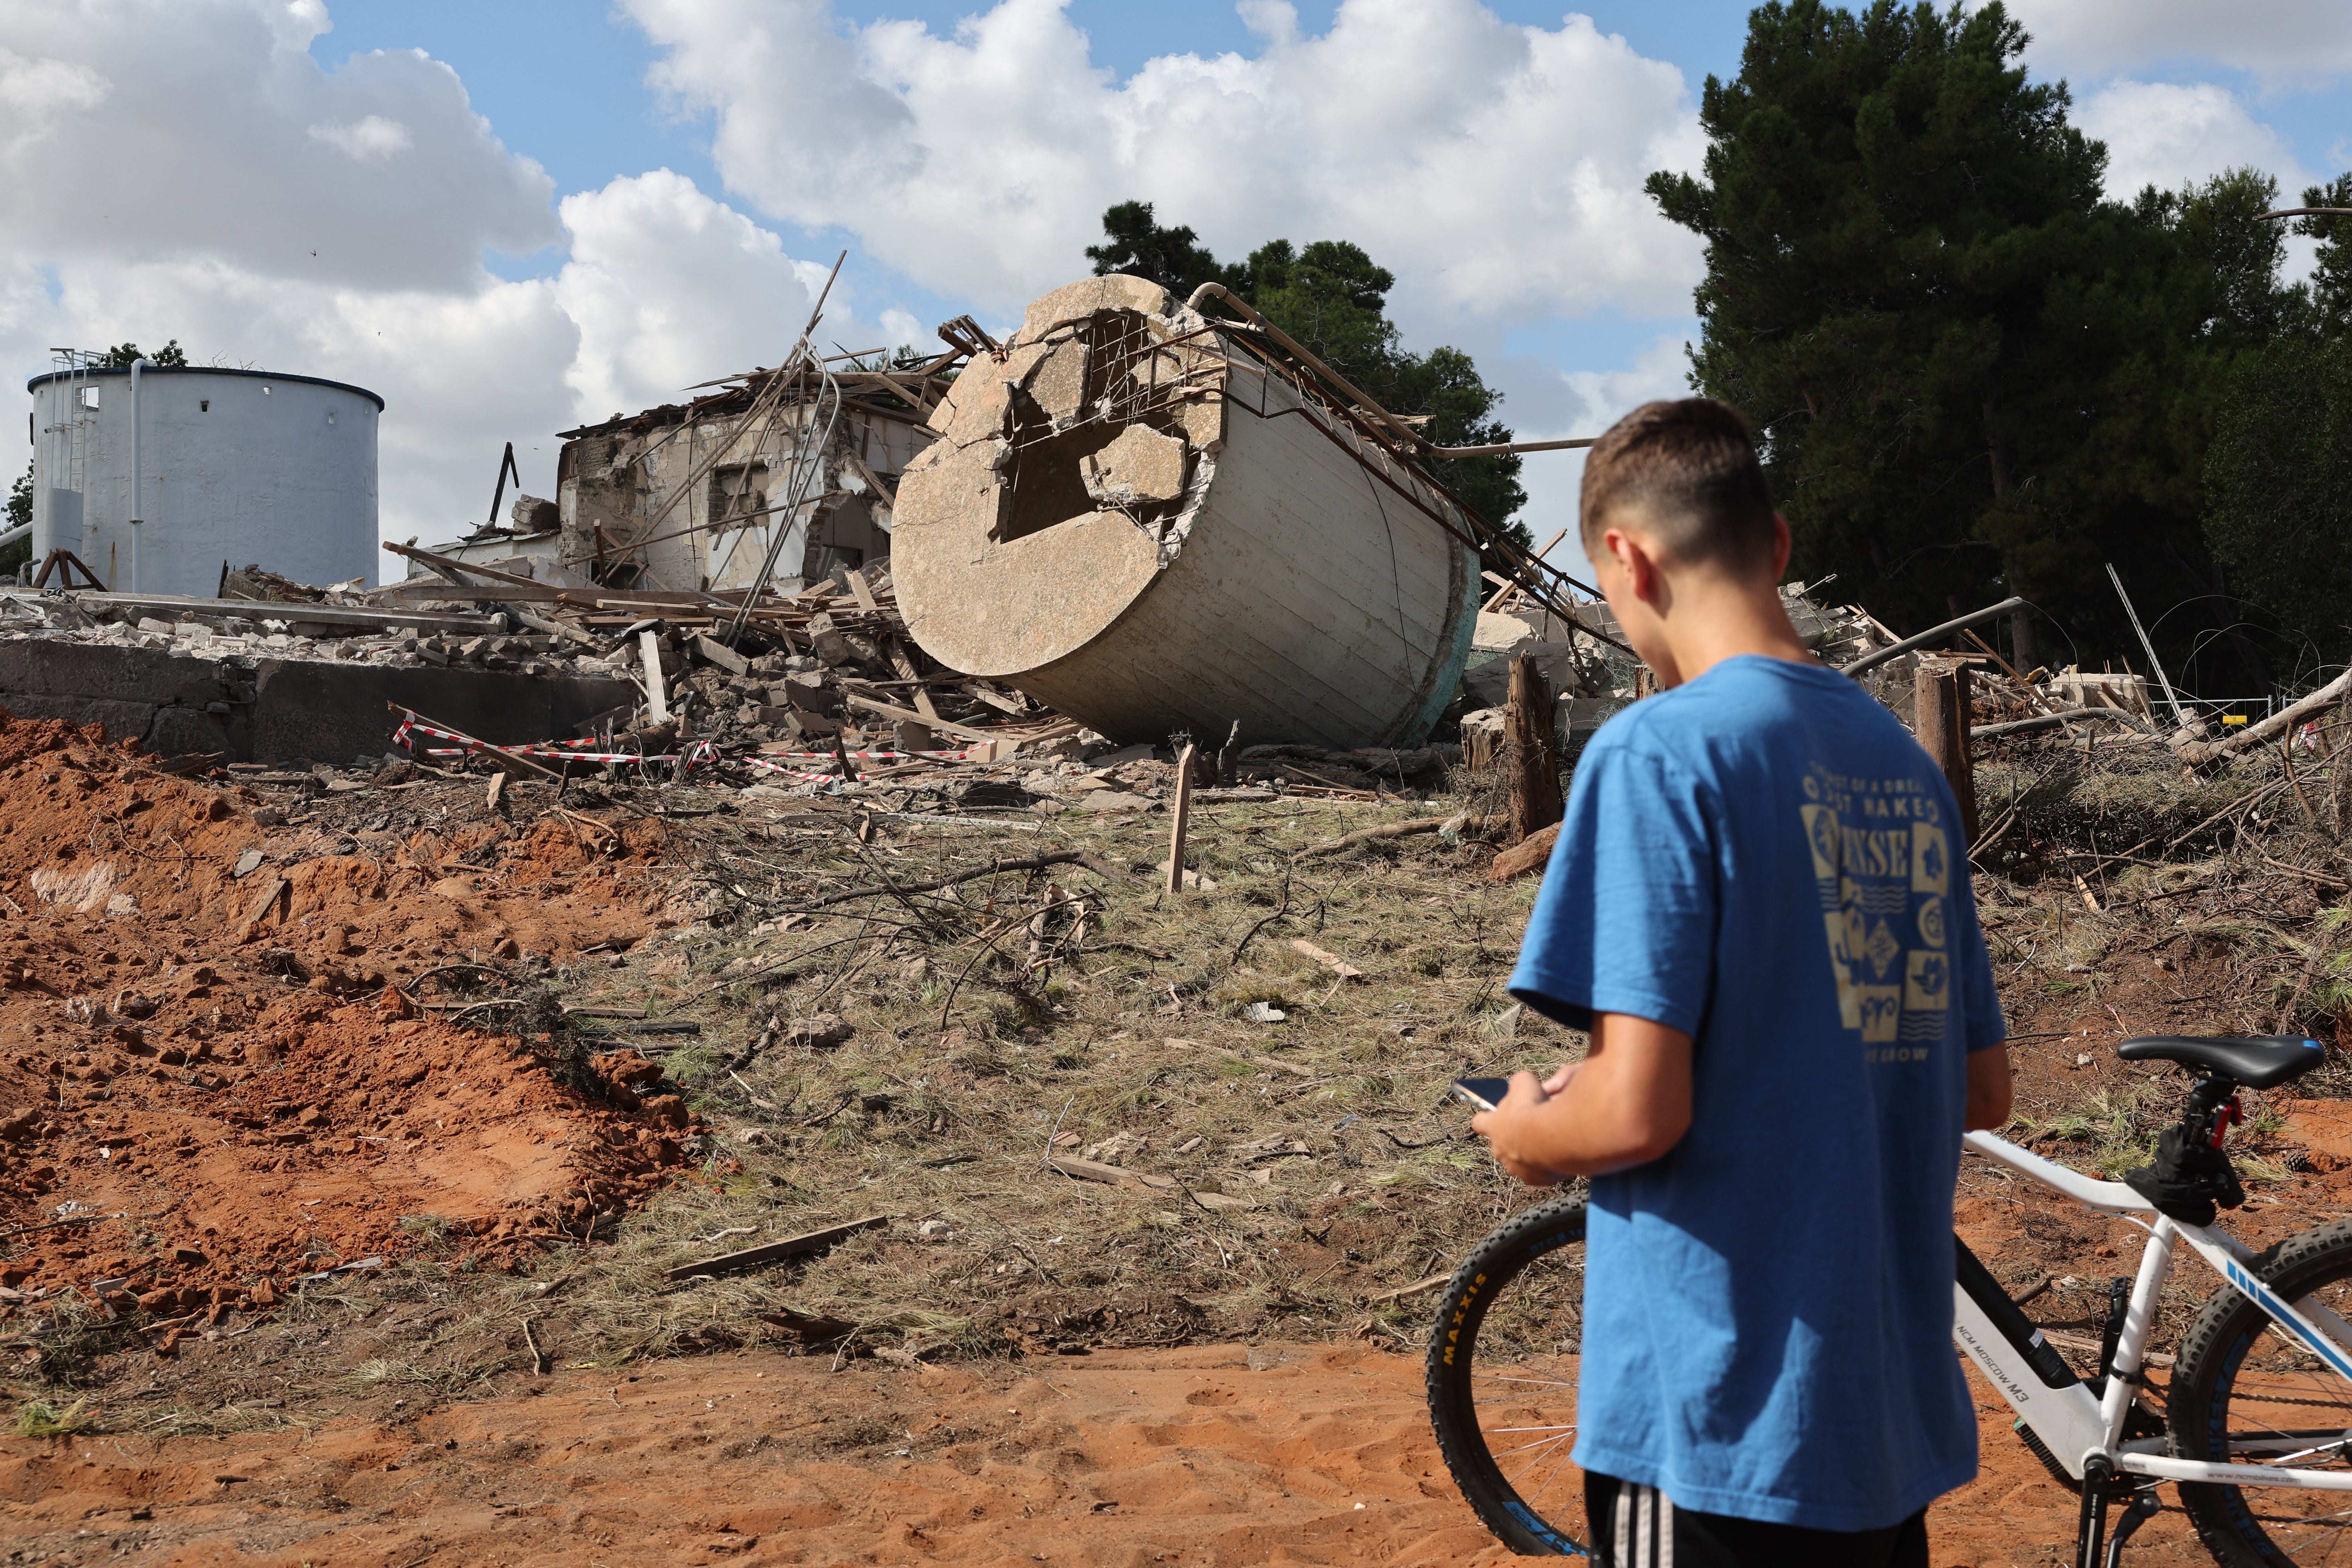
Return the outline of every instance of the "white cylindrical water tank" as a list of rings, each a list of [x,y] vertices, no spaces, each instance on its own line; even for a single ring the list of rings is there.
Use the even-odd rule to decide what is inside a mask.
[[[312,377],[211,368],[141,368],[135,407],[131,370],[64,370],[33,378],[34,507],[31,556],[36,570],[58,546],[70,550],[112,591],[206,596],[216,593],[225,561],[232,570],[250,563],[310,585],[376,579],[378,552],[377,431],[383,399],[362,388]],[[138,421],[138,476],[133,474],[133,413]],[[132,518],[140,518],[135,583]]]

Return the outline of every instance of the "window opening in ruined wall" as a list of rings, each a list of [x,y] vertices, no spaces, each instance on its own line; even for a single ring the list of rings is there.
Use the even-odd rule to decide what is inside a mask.
[[[709,519],[713,528],[737,526],[757,520],[768,507],[768,466],[763,463],[721,465],[712,472],[708,503]]]

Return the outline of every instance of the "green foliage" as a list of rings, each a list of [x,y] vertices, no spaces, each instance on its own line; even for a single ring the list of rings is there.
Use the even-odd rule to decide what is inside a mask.
[[[12,483],[5,507],[5,528],[14,528],[30,526],[33,510],[33,465],[29,461],[26,471]],[[31,559],[31,535],[26,532],[0,547],[0,578],[13,579],[17,569]]]
[[[2320,240],[2311,287],[2317,324],[2336,335],[2352,331],[2352,216],[2321,216],[2295,219],[2294,225],[2298,234]],[[2305,207],[2352,208],[2352,173],[2346,173],[2326,186],[2306,187],[2299,204]]]
[[[1502,395],[1485,384],[1468,353],[1447,346],[1417,355],[1406,350],[1384,307],[1396,278],[1352,242],[1325,240],[1298,247],[1281,238],[1257,247],[1244,265],[1220,265],[1189,227],[1160,228],[1150,203],[1128,201],[1103,214],[1108,244],[1087,249],[1096,273],[1124,272],[1148,278],[1185,298],[1204,280],[1223,283],[1386,410],[1402,416],[1426,418],[1420,431],[1436,446],[1500,444],[1512,440],[1511,430],[1494,415]],[[1518,478],[1521,457],[1432,459],[1431,471],[1470,508],[1528,549],[1534,544],[1526,525],[1511,520],[1528,498]]]
[[[173,338],[161,350],[144,356],[152,366],[159,368],[185,368],[187,363],[184,352]],[[105,368],[128,369],[143,355],[136,342],[125,342],[108,350],[102,364]]]
[[[1155,221],[1154,204],[1130,200],[1109,207],[1102,216],[1108,244],[1085,250],[1097,276],[1118,273],[1147,278],[1181,298],[1188,298],[1203,282],[1217,282],[1247,298],[1249,283],[1246,267],[1219,265],[1188,225],[1162,229]]]
[[[2293,300],[2277,287],[2278,233],[2251,220],[2275,193],[2263,177],[2240,171],[2174,194],[2147,190],[2128,205],[2102,198],[2106,150],[2068,124],[2066,86],[2032,84],[2019,60],[2028,38],[1997,2],[1972,12],[1880,0],[1855,13],[1814,0],[1777,0],[1754,11],[1738,79],[1706,84],[1701,120],[1710,140],[1702,178],[1654,173],[1647,187],[1666,215],[1707,242],[1694,384],[1742,408],[1760,429],[1769,474],[1796,538],[1795,573],[1841,573],[1840,591],[1902,630],[2015,592],[2029,597],[2074,639],[2071,658],[2138,653],[2102,565],[2115,560],[2180,675],[2201,632],[2237,622],[2202,537],[2204,443],[2235,359],[2273,334]],[[2242,633],[2231,639],[2248,669],[2217,671],[2213,686],[2265,677]]]
[[[2208,533],[2239,591],[2281,618],[2289,633],[2306,644],[2305,662],[2340,665],[2352,653],[2352,332],[2339,328],[2326,337],[2305,333],[2284,340],[2243,364],[2231,383],[2207,462]]]

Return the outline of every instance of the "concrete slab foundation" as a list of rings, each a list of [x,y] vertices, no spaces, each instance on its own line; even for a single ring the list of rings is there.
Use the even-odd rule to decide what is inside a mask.
[[[389,751],[400,718],[386,706],[392,702],[496,744],[572,737],[575,725],[636,698],[635,687],[626,680],[234,656],[212,661],[157,650],[30,638],[0,643],[0,707],[17,716],[103,725],[109,741],[135,737],[156,753],[226,752],[231,760],[273,763],[297,758],[337,763]]]

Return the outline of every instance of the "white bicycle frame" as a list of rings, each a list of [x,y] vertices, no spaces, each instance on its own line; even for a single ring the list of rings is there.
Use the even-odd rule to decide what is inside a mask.
[[[2114,1371],[2101,1397],[2082,1383],[2052,1388],[1964,1288],[1956,1285],[1955,1340],[2069,1473],[2078,1479],[2102,1456],[2119,1472],[2172,1480],[2352,1492],[2352,1471],[2186,1460],[2168,1456],[2162,1437],[2122,1440],[2126,1419],[2145,1357],[2158,1292],[2182,1243],[2267,1313],[2284,1332],[2347,1379],[2347,1403],[2352,1403],[2352,1324],[2311,1296],[2289,1305],[2251,1273],[2252,1250],[2226,1233],[2158,1215],[2149,1200],[2124,1183],[2093,1179],[1987,1132],[1965,1134],[1965,1146],[2059,1191],[2093,1209],[2122,1216],[2148,1231],[2114,1360]],[[2242,1444],[2246,1451],[2318,1448],[2352,1460],[2352,1429],[2338,1439],[2315,1443],[2283,1437]]]

